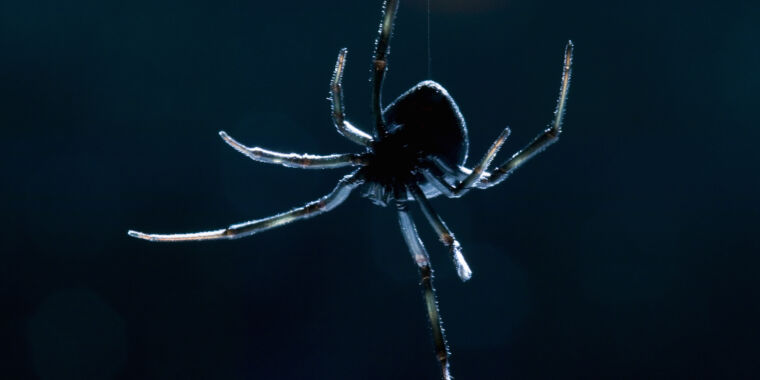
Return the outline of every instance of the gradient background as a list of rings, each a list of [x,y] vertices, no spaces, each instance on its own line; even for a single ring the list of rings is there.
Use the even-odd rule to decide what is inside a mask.
[[[226,146],[216,134],[222,128],[242,142],[284,151],[324,153],[357,151],[357,147],[334,132],[328,109],[328,84],[339,47],[350,48],[345,84],[348,118],[364,128],[370,125],[368,75],[381,1],[94,1],[0,1],[0,123],[2,127],[0,265],[0,374],[6,378],[79,379],[183,378],[226,379],[436,379],[438,372],[414,266],[397,227],[395,211],[378,208],[356,195],[332,213],[242,240],[188,244],[152,244],[126,237],[129,227],[148,232],[191,232],[270,215],[324,195],[347,170],[303,171],[252,162]],[[436,199],[432,202],[460,239],[475,274],[471,282],[460,284],[446,252],[415,209],[418,225],[437,269],[436,285],[452,352],[452,370],[457,379],[551,378],[746,378],[760,376],[760,287],[758,283],[760,88],[760,5],[756,2],[432,0],[432,77],[449,89],[468,121],[472,156],[480,156],[506,124],[514,129],[502,159],[535,137],[552,117],[560,76],[562,52],[567,38],[576,42],[574,73],[563,139],[496,188],[456,200]],[[425,0],[401,1],[385,92],[387,102],[426,76]]]

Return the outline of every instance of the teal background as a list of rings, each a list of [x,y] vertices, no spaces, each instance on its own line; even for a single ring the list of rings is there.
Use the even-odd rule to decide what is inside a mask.
[[[350,48],[344,87],[349,120],[369,130],[369,66],[380,10],[380,1],[85,1],[0,1],[0,126],[2,130],[0,205],[0,371],[5,379],[436,379],[438,374],[414,265],[402,240],[393,210],[377,208],[357,195],[329,214],[238,241],[157,245],[128,238],[125,231],[186,232],[215,228],[284,211],[329,192],[347,170],[303,171],[252,162],[223,144],[216,131],[223,129],[242,142],[288,152],[328,153],[357,151],[357,147],[337,134],[329,119],[328,84],[339,48]],[[656,378],[755,378],[760,374],[758,256],[759,170],[760,5],[753,1],[431,1],[432,78],[448,88],[468,122],[472,163],[507,124],[513,132],[500,157],[504,158],[531,140],[551,119],[559,84],[563,46],[569,38],[576,43],[573,79],[562,139],[498,187],[454,200],[437,198],[432,201],[462,243],[475,277],[462,285],[446,253],[415,207],[414,215],[435,267],[440,306],[452,351],[452,372],[457,379]],[[387,102],[427,76],[425,0],[401,1],[384,94]]]

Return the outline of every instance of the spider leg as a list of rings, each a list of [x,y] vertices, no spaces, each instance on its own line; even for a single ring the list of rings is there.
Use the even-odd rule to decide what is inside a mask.
[[[465,175],[463,180],[459,181],[456,185],[451,185],[442,174],[441,172],[432,172],[429,168],[422,171],[423,176],[444,195],[450,198],[457,198],[462,196],[475,186],[484,174],[489,175],[486,171],[511,132],[508,126],[500,134],[487,151],[479,163]],[[432,158],[434,164],[443,171],[454,174],[454,170],[450,169],[447,165],[436,158]]]
[[[373,61],[372,92],[372,108],[375,119],[376,129],[379,138],[383,138],[387,133],[385,122],[382,110],[382,105],[381,92],[384,78],[388,64],[387,57],[389,53],[389,45],[397,9],[398,9],[398,0],[385,0],[383,7],[382,20],[379,29],[375,45],[375,52]]]
[[[456,198],[462,195],[455,194],[455,186],[451,185],[444,177],[443,174],[430,168],[423,168],[420,172],[430,184],[434,186],[440,193],[449,198]]]
[[[405,203],[397,202],[399,221],[402,234],[413,258],[418,267],[421,278],[421,284],[427,312],[433,336],[436,351],[436,355],[441,365],[444,380],[450,380],[449,364],[448,360],[449,352],[437,303],[436,294],[432,282],[432,270],[428,254],[417,232],[416,228]]]
[[[317,155],[288,153],[288,154],[271,151],[257,147],[250,148],[240,143],[231,137],[225,131],[220,131],[219,134],[224,140],[229,145],[239,152],[249,157],[255,161],[282,165],[286,167],[308,169],[318,169],[337,168],[349,166],[361,166],[366,165],[366,154],[335,154],[321,156]]]
[[[352,141],[363,146],[368,146],[373,142],[373,138],[368,134],[354,126],[349,122],[345,120],[345,107],[343,101],[342,83],[343,73],[346,61],[347,49],[344,48],[340,50],[336,63],[333,76],[331,82],[331,94],[330,98],[332,107],[332,115],[335,126],[340,134]]]
[[[468,177],[472,172],[472,170],[464,166],[459,166],[453,168],[441,160],[435,157],[431,157],[429,161],[432,165],[428,166],[422,172],[426,179],[440,191],[445,195],[449,197],[455,197],[453,193],[454,186],[450,185],[444,174],[455,178],[459,181],[462,181]],[[481,180],[473,184],[473,186],[482,189],[489,188],[482,181],[489,178],[491,174],[487,171],[484,170],[481,175]]]
[[[127,233],[133,237],[151,241],[167,242],[212,240],[225,239],[234,239],[248,236],[296,221],[312,217],[330,211],[342,203],[349,195],[351,191],[363,183],[363,179],[356,172],[344,176],[332,192],[301,207],[295,208],[289,211],[265,218],[232,225],[226,228],[217,230],[193,233],[169,234],[148,234],[131,230]]]
[[[466,281],[470,279],[472,275],[472,271],[463,256],[460,244],[441,218],[432,207],[422,191],[416,183],[412,183],[407,186],[415,199],[419,204],[426,218],[438,235],[441,242],[448,247],[455,265],[458,275],[462,281]]]
[[[557,140],[561,131],[563,117],[570,84],[572,57],[574,44],[568,40],[565,51],[564,57],[563,72],[557,106],[554,112],[554,118],[549,128],[539,135],[529,144],[524,148],[513,155],[511,158],[491,172],[489,176],[485,176],[478,182],[478,187],[483,188],[487,188],[496,185],[508,177],[512,172],[534,156],[542,151]]]

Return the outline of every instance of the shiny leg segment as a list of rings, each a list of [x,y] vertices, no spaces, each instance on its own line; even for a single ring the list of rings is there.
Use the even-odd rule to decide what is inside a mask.
[[[537,154],[541,152],[557,140],[562,130],[562,122],[569,89],[572,68],[573,42],[568,40],[564,55],[562,80],[556,109],[555,109],[553,121],[549,127],[524,148],[516,153],[507,161],[495,169],[487,176],[484,175],[482,179],[478,182],[477,187],[482,188],[487,188],[498,184],[508,177],[511,173]]]
[[[233,225],[223,229],[193,233],[169,234],[148,234],[131,230],[127,232],[130,236],[145,240],[163,242],[196,241],[227,239],[235,239],[248,236],[299,220],[306,219],[330,211],[342,203],[349,195],[351,191],[363,183],[363,179],[355,172],[342,178],[332,192],[315,201],[310,202],[305,205],[277,215]]]
[[[450,380],[451,378],[449,367],[449,352],[439,311],[435,291],[432,282],[433,274],[428,255],[415,227],[414,223],[408,211],[408,206],[404,203],[398,202],[397,205],[400,225],[402,234],[413,258],[418,267],[421,278],[421,284],[427,313],[432,332],[436,352],[436,356],[440,363],[442,372],[442,378],[445,380]]]
[[[387,70],[388,64],[389,45],[396,14],[398,7],[398,0],[385,0],[383,7],[382,20],[379,28],[378,35],[375,45],[375,51],[372,68],[372,108],[375,119],[376,129],[379,138],[381,139],[387,134],[387,130],[383,114],[381,94],[384,77]]]
[[[436,187],[441,193],[450,198],[459,198],[465,194],[476,185],[484,175],[489,175],[486,171],[491,163],[511,132],[507,126],[500,134],[487,151],[479,163],[468,173],[464,175],[464,179],[460,181],[455,185],[451,185],[443,175],[443,172],[453,173],[454,169],[446,168],[446,164],[435,158],[432,159],[432,165],[437,167],[438,170],[425,169],[421,171],[426,180]],[[463,175],[457,173],[460,177]]]
[[[372,136],[354,126],[349,122],[345,120],[345,110],[342,86],[342,79],[346,61],[347,49],[344,48],[340,50],[336,63],[333,76],[331,82],[331,95],[330,97],[332,109],[332,115],[335,126],[340,134],[352,141],[363,146],[369,146],[373,141]]]
[[[339,168],[349,166],[361,166],[366,165],[366,154],[343,154],[321,155],[300,154],[292,153],[282,153],[271,151],[258,147],[250,148],[240,143],[223,131],[218,132],[226,143],[241,153],[256,161],[265,163],[278,164],[288,167],[306,169],[318,169]]]
[[[470,279],[472,275],[472,271],[463,256],[461,246],[445,223],[432,207],[422,191],[416,184],[409,184],[407,187],[420,206],[424,214],[435,231],[438,235],[441,242],[448,247],[458,275],[462,281],[466,281]]]

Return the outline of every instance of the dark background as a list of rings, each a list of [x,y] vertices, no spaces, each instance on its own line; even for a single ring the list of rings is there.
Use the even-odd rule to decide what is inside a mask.
[[[252,162],[222,143],[216,132],[222,128],[244,143],[284,151],[323,153],[358,151],[355,145],[336,134],[328,112],[328,85],[338,48],[350,48],[345,84],[348,118],[361,127],[370,127],[368,72],[381,1],[17,1],[0,1],[0,125],[2,129],[2,226],[0,242],[0,370],[4,378],[80,379],[135,378],[299,379],[437,379],[438,372],[413,263],[399,233],[394,211],[378,208],[356,195],[332,213],[242,240],[203,243],[153,244],[126,237],[127,228],[151,232],[191,232],[266,216],[324,195],[347,170],[303,171]],[[452,370],[457,379],[549,378],[745,378],[760,376],[758,256],[760,97],[760,4],[749,2],[432,0],[432,76],[450,91],[468,121],[472,163],[507,124],[514,130],[501,158],[522,147],[551,120],[560,77],[562,51],[567,38],[577,43],[564,135],[561,140],[498,187],[453,200],[439,198],[432,201],[462,243],[475,274],[469,283],[460,283],[446,253],[415,208],[419,228],[433,259],[441,309],[452,352]],[[427,76],[425,0],[401,1],[385,92],[388,101]]]

